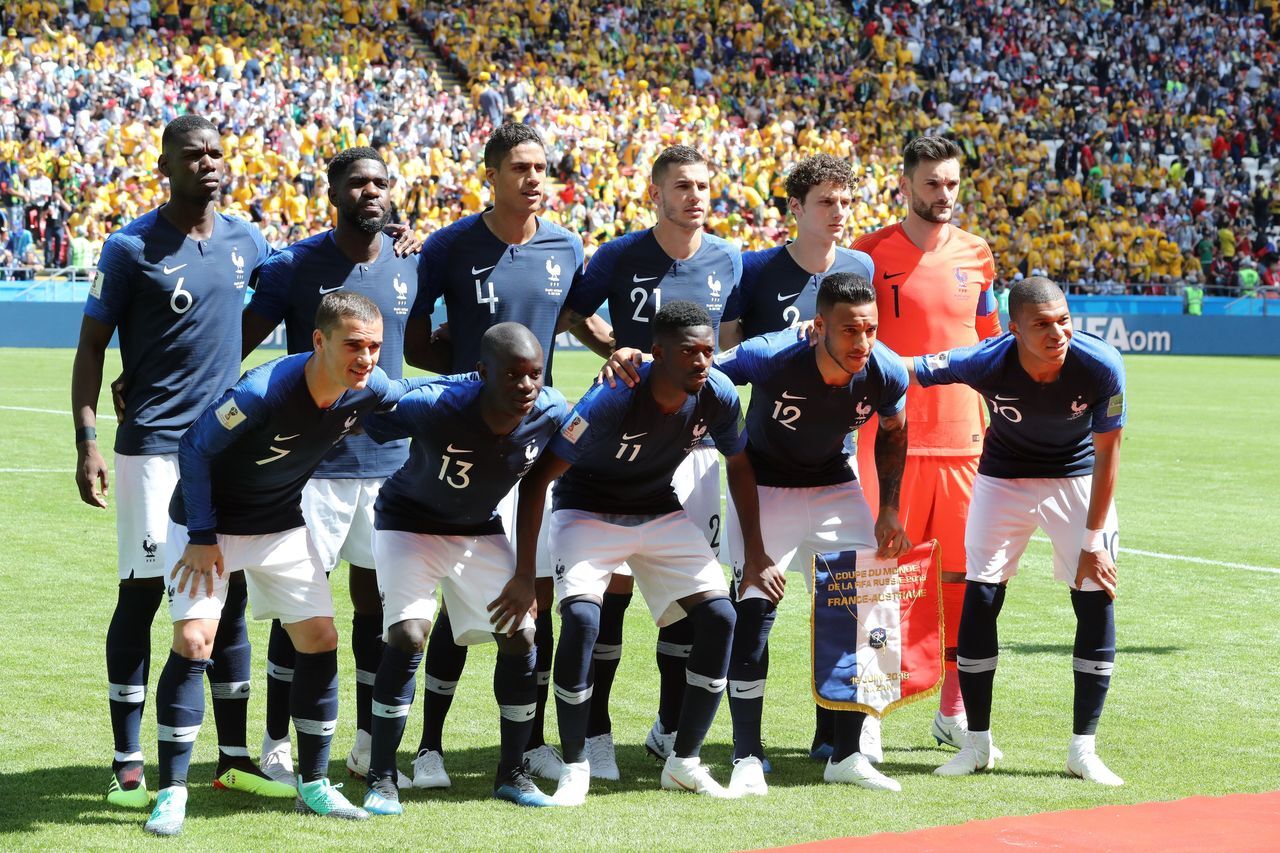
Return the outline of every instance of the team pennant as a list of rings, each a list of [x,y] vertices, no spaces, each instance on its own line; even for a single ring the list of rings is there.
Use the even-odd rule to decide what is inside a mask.
[[[879,718],[892,710],[934,693],[943,674],[943,647],[940,563],[935,540],[917,546],[897,560],[877,559],[874,549],[818,554],[814,563],[815,579],[811,622],[813,689],[817,705],[835,710],[862,711]]]

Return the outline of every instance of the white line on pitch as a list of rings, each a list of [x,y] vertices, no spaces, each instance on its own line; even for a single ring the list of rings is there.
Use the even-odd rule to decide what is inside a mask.
[[[29,468],[0,468],[0,474],[33,473],[56,473],[60,474],[68,472],[68,469]]]
[[[0,410],[19,411],[69,416],[70,413],[65,410],[58,410],[39,408],[24,407],[18,406],[6,406],[0,405]]]
[[[1261,566],[1232,562],[1211,560],[1197,557],[1121,547],[1120,552],[1158,559],[1186,562],[1196,564],[1230,568],[1263,573],[1280,574],[1280,568]],[[1049,543],[1049,538],[1036,536],[1032,537],[1035,541]]]

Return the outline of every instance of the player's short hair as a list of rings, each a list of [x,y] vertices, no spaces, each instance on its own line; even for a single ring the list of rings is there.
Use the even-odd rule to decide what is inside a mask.
[[[315,326],[326,338],[345,320],[350,318],[361,322],[370,323],[382,320],[381,312],[372,300],[361,294],[344,290],[323,295],[318,307],[315,318]]]
[[[785,183],[785,189],[788,198],[794,198],[804,204],[807,194],[813,187],[823,183],[832,183],[844,188],[853,189],[858,182],[851,165],[848,161],[826,154],[819,154],[802,159],[788,174]]]
[[[346,174],[353,164],[361,160],[372,160],[382,165],[386,170],[386,164],[380,153],[370,147],[360,146],[345,149],[339,152],[328,162],[327,169],[328,182],[330,187],[337,187],[345,178]]]
[[[489,327],[482,336],[480,344],[480,358],[483,363],[493,366],[515,355],[528,357],[536,361],[541,361],[543,357],[541,345],[536,336],[525,326],[516,322],[505,322]]]
[[[703,306],[687,300],[674,300],[664,304],[656,314],[653,323],[653,338],[666,337],[687,328],[701,326],[712,327],[711,317]]]
[[[816,309],[821,314],[825,314],[838,304],[845,303],[857,306],[876,302],[875,289],[868,279],[860,274],[849,272],[836,272],[826,275],[820,282],[816,299]]]
[[[217,133],[217,128],[213,123],[204,117],[193,114],[184,114],[167,123],[162,133],[161,146],[163,150],[198,131],[211,130]]]
[[[1030,276],[1013,284],[1009,292],[1008,308],[1010,320],[1015,322],[1020,315],[1021,309],[1026,305],[1036,305],[1053,302],[1065,298],[1063,291],[1056,283],[1044,276]]]
[[[703,163],[710,165],[708,159],[699,151],[691,146],[681,145],[675,145],[664,149],[655,160],[651,172],[651,182],[660,185],[668,170],[673,166]]]
[[[922,162],[941,162],[949,160],[961,160],[963,152],[959,145],[952,140],[942,136],[932,135],[920,135],[909,141],[903,151],[903,171],[908,177],[913,173],[917,165]]]
[[[494,129],[485,145],[483,159],[485,167],[498,170],[510,151],[522,144],[535,143],[545,151],[545,143],[536,129],[526,124],[514,122],[507,122]]]

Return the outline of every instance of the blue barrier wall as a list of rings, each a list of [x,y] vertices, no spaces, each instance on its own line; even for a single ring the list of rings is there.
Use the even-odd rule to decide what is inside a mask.
[[[1177,314],[1124,314],[1089,312],[1073,306],[1078,327],[1100,336],[1124,352],[1147,353],[1233,355],[1280,355],[1280,315],[1248,317],[1209,316],[1193,317]],[[0,347],[76,347],[83,307],[76,303],[0,302]],[[278,329],[267,346],[283,346],[282,330]],[[442,309],[432,316],[437,324],[447,319]]]

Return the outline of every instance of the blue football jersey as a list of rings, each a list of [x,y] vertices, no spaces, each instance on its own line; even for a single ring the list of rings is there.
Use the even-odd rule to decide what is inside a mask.
[[[500,240],[486,225],[481,214],[474,214],[432,234],[423,247],[418,272],[420,299],[412,314],[430,313],[437,299],[444,296],[452,345],[452,371],[459,374],[474,370],[480,358],[480,338],[490,326],[504,322],[517,322],[529,328],[541,343],[548,372],[552,356],[556,323],[569,291],[582,276],[584,254],[580,236],[539,218],[535,236],[523,245],[511,245]]]
[[[285,531],[302,525],[301,496],[304,485],[333,445],[356,430],[362,418],[379,408],[392,408],[405,392],[426,382],[425,378],[391,381],[381,369],[375,367],[364,389],[346,391],[330,408],[318,408],[308,389],[304,370],[309,354],[288,355],[251,370],[203,412],[183,437],[179,449],[180,481],[169,507],[172,520],[188,527],[192,543],[213,545],[216,533],[255,535]]]
[[[640,366],[641,380],[635,388],[597,384],[578,401],[562,431],[553,439],[550,450],[573,465],[554,486],[554,509],[576,509],[605,514],[654,515],[678,511],[681,506],[670,483],[673,475],[687,453],[709,438],[725,456],[741,452],[747,442],[737,391],[727,377],[713,369],[699,394],[689,395],[681,409],[669,415],[660,411],[652,395],[648,379],[652,364]]]
[[[897,354],[877,341],[865,367],[844,385],[834,386],[826,384],[817,366],[817,349],[805,341],[797,341],[793,332],[785,330],[749,339],[716,357],[716,367],[738,385],[752,384],[752,394],[746,417],[748,441],[746,449],[760,485],[775,487],[808,487],[832,485],[856,479],[849,465],[845,438],[864,424],[873,413],[889,418],[903,409],[909,377]]]
[[[1122,428],[1126,419],[1123,362],[1118,350],[1094,335],[1075,330],[1058,380],[1040,385],[1027,374],[1018,359],[1016,339],[1008,332],[974,346],[918,357],[914,361],[916,375],[923,387],[961,382],[982,393],[989,411],[989,424],[979,464],[979,473],[998,478],[1059,478],[1091,474],[1094,456],[1092,433],[1103,433]]]
[[[567,419],[569,409],[562,394],[544,386],[530,414],[509,435],[494,435],[480,412],[483,381],[475,373],[439,378],[401,398],[394,411],[373,414],[364,422],[365,431],[376,440],[411,437],[409,461],[382,486],[375,508],[377,529],[446,535],[484,535],[504,532],[496,507],[500,501],[530,469]]]
[[[191,240],[156,211],[148,212],[111,235],[105,243],[84,309],[86,315],[118,330],[125,388],[125,417],[116,434],[114,451],[132,456],[176,452],[181,435],[212,400],[234,383],[239,375],[241,341],[240,318],[247,283],[272,253],[256,225],[218,213],[209,239]]]
[[[652,320],[664,301],[687,300],[703,306],[710,315],[716,336],[726,302],[738,284],[742,273],[742,256],[735,244],[704,232],[698,251],[689,260],[675,261],[667,255],[653,235],[652,228],[620,237],[602,244],[593,256],[581,284],[570,293],[566,305],[580,315],[590,316],[606,302],[618,347],[633,347],[648,352],[652,347]]]
[[[382,234],[380,254],[372,263],[354,263],[344,254],[335,241],[331,230],[301,240],[273,256],[261,269],[249,309],[273,322],[285,322],[287,347],[290,353],[312,353],[316,311],[324,294],[343,289],[362,294],[375,302],[383,315],[383,339],[378,366],[394,381],[402,377],[404,327],[418,294],[418,256],[395,257],[392,239]],[[365,435],[354,435],[334,446],[313,475],[322,478],[365,478],[388,477],[398,469],[408,457],[408,440],[378,445]]]
[[[785,246],[744,253],[742,257],[742,278],[739,287],[729,296],[722,321],[741,320],[744,339],[787,328],[817,316],[816,298],[819,285],[826,275],[836,272],[858,273],[871,281],[874,276],[874,262],[866,252],[837,247],[832,266],[823,273],[812,275],[797,264]]]

